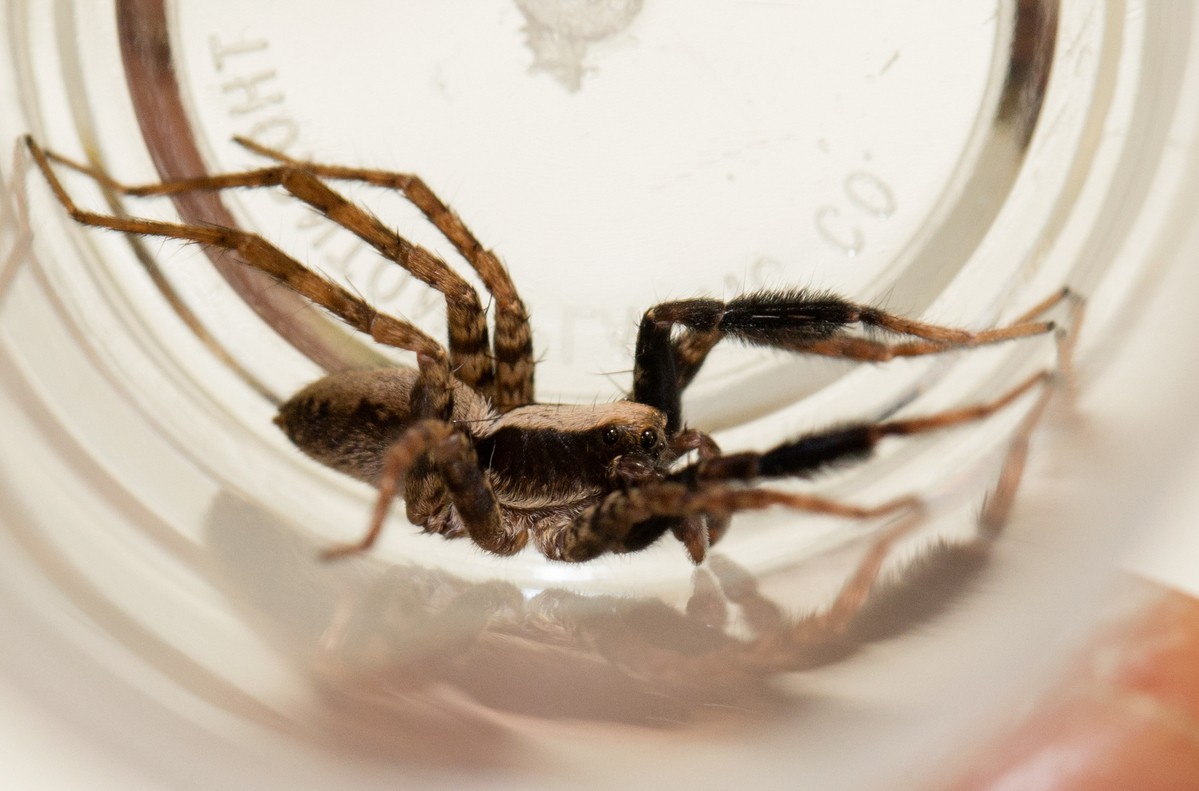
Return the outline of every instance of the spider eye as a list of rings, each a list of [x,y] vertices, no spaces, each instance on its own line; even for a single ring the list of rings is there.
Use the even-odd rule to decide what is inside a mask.
[[[657,447],[658,439],[656,432],[651,429],[645,429],[640,436],[640,445],[643,450],[650,451]]]
[[[619,431],[614,427],[610,426],[604,429],[602,436],[604,442],[609,445],[615,445],[619,439]]]

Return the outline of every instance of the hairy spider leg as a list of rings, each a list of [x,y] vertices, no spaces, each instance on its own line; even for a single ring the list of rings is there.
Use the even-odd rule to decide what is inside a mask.
[[[1003,409],[1036,387],[1050,381],[1054,374],[1042,371],[1029,377],[995,400],[923,416],[873,423],[859,423],[807,434],[763,452],[740,452],[698,461],[673,473],[668,480],[701,485],[705,482],[749,481],[785,477],[807,477],[837,464],[864,459],[870,455],[881,440],[890,436],[911,436],[982,420]]]
[[[1051,380],[1052,374],[1039,371],[994,401],[922,416],[875,423],[860,423],[808,434],[763,452],[743,452],[700,459],[671,474],[663,486],[681,486],[690,491],[747,491],[728,487],[729,482],[746,484],[763,479],[808,476],[834,465],[867,458],[883,438],[890,436],[910,436],[981,420],[1008,406],[1035,387]],[[634,508],[623,508],[615,502],[607,512],[594,517],[601,523],[600,531],[616,534],[623,528],[618,551],[632,551],[623,547],[639,548],[655,541],[668,530],[680,530],[678,517],[702,513],[725,515],[739,508],[664,514],[654,513],[641,524],[620,526],[619,519],[636,517],[640,512]],[[703,560],[704,552],[700,551],[720,538],[718,533],[701,542],[690,536],[682,541],[697,564]],[[645,487],[651,497],[654,486]],[[617,528],[606,524],[616,521]]]
[[[874,518],[918,506],[914,498],[903,498],[872,507],[863,507],[813,495],[778,491],[766,488],[747,488],[711,482],[699,487],[677,482],[665,482],[611,492],[598,503],[585,509],[568,522],[553,530],[542,531],[535,536],[539,548],[548,558],[570,562],[585,562],[608,552],[623,553],[635,552],[652,544],[677,520],[697,515],[728,516],[738,512],[781,506],[803,511],[857,519]]]
[[[331,221],[352,232],[389,260],[398,264],[415,277],[442,294],[446,298],[450,362],[456,377],[465,384],[491,399],[495,393],[495,379],[485,311],[474,288],[437,256],[392,231],[371,213],[354,204],[322,182],[318,176],[300,164],[286,164],[244,172],[212,175],[145,185],[127,185],[98,170],[51,152],[44,152],[45,158],[82,173],[115,191],[136,197],[163,196],[195,191],[214,191],[242,188],[281,187],[297,199],[319,211]]]
[[[784,613],[760,594],[753,578],[726,558],[715,557],[710,561],[721,588],[733,603],[739,606],[754,629],[770,636],[764,647],[802,657],[807,655],[801,650],[847,634],[866,607],[882,567],[896,542],[912,531],[919,523],[920,514],[914,511],[910,516],[887,528],[875,539],[827,609],[788,623]],[[1043,417],[1049,403],[1061,388],[1072,387],[1073,352],[1084,311],[1083,298],[1071,293],[1072,307],[1068,331],[1059,330],[1057,339],[1059,363],[1057,370],[1021,422],[1009,446],[997,484],[985,500],[979,520],[979,537],[964,544],[935,544],[919,562],[923,573],[936,574],[940,580],[957,578],[975,568],[1005,527],[1026,462],[1030,436]],[[885,609],[888,626],[894,627],[896,613]],[[905,615],[917,615],[910,604]],[[904,588],[900,588],[890,593],[902,595]]]
[[[423,386],[413,390],[415,400],[418,390],[426,401],[419,416],[449,415],[451,406],[452,378],[446,352],[438,342],[409,323],[378,311],[356,295],[307,268],[258,235],[237,229],[215,226],[190,225],[133,217],[121,217],[84,211],[76,205],[53,170],[48,155],[31,137],[25,137],[26,144],[57,199],[75,221],[85,225],[138,235],[168,238],[208,245],[237,253],[247,265],[264,272],[280,283],[327,310],[353,328],[368,335],[377,342],[416,353],[420,373],[418,383]]]
[[[324,164],[293,159],[278,151],[241,137],[234,137],[236,142],[259,155],[295,166],[325,179],[361,182],[374,186],[399,192],[425,215],[476,272],[495,301],[494,355],[496,384],[493,402],[499,411],[504,412],[533,402],[535,361],[528,313],[506,268],[494,252],[484,247],[456,213],[430,189],[420,177],[413,174]]]
[[[470,439],[458,429],[444,420],[424,419],[411,425],[389,449],[378,485],[379,493],[368,530],[360,541],[328,549],[323,554],[324,559],[332,559],[369,550],[382,532],[386,518],[401,483],[405,483],[405,497],[408,519],[414,524],[428,525],[432,516],[443,510],[444,500],[448,497],[470,538],[483,549],[502,555],[510,555],[523,548],[528,538],[527,531],[511,528],[505,524],[496,498],[480,466]],[[411,475],[412,471],[423,462],[441,474],[436,478]]]
[[[667,432],[677,431],[682,427],[681,394],[702,365],[708,352],[723,338],[730,337],[751,344],[789,351],[880,363],[898,357],[919,356],[1007,341],[1048,332],[1055,328],[1052,322],[1034,320],[1071,294],[1063,288],[1005,327],[974,331],[918,322],[828,294],[814,294],[802,290],[752,293],[727,302],[711,299],[692,299],[660,304],[647,311],[640,324],[636,348],[632,400],[659,408],[667,415]],[[843,335],[853,323],[894,335],[907,335],[919,340],[904,342],[890,342]],[[676,337],[674,327],[681,326],[684,331]]]

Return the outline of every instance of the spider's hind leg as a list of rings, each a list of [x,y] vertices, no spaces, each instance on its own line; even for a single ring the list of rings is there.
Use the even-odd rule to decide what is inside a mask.
[[[353,233],[386,258],[443,295],[446,301],[450,360],[456,377],[473,389],[490,398],[496,395],[496,385],[485,310],[474,288],[442,260],[424,248],[413,244],[387,227],[369,212],[345,198],[322,181],[322,171],[339,169],[294,162],[268,149],[250,146],[256,152],[270,155],[283,164],[243,172],[209,175],[160,183],[127,185],[92,167],[46,151],[29,140],[29,145],[43,170],[51,178],[48,162],[54,162],[91,177],[109,189],[136,197],[177,195],[190,192],[273,187],[281,187],[294,197],[319,211],[331,221]],[[483,277],[490,289],[496,278]]]
[[[411,324],[379,312],[356,295],[309,269],[257,234],[229,227],[187,224],[95,213],[79,208],[66,190],[50,165],[50,156],[28,136],[26,144],[57,199],[74,220],[84,225],[136,235],[153,236],[197,243],[238,253],[246,264],[267,274],[282,284],[332,313],[355,329],[371,336],[381,343],[416,352],[419,359],[429,362],[445,358],[445,351],[437,342]]]
[[[410,323],[378,311],[355,294],[309,269],[258,235],[235,228],[175,223],[132,217],[122,217],[91,212],[79,208],[64,188],[51,166],[49,156],[30,138],[26,138],[26,144],[56,197],[73,219],[82,224],[127,233],[188,241],[236,252],[246,265],[263,272],[290,289],[327,310],[353,328],[380,343],[413,352],[417,355],[419,374],[413,390],[413,418],[448,416],[451,410],[454,378],[451,374],[449,356],[441,345]]]
[[[500,412],[533,402],[535,361],[528,313],[507,270],[494,252],[484,247],[456,213],[416,174],[331,165],[292,159],[281,152],[239,137],[235,141],[255,153],[302,170],[323,179],[359,182],[399,192],[433,224],[475,271],[495,302],[495,332],[494,343],[495,385],[494,402]]]

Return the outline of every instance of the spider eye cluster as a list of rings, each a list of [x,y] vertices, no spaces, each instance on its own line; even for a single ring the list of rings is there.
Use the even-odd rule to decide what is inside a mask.
[[[621,442],[622,437],[626,437],[625,442],[631,445],[633,436],[637,437],[637,445],[644,451],[649,452],[654,450],[658,447],[660,440],[658,432],[651,428],[645,428],[635,435],[631,432],[622,432],[617,426],[608,426],[602,430],[601,437],[604,443],[609,446],[618,446]]]

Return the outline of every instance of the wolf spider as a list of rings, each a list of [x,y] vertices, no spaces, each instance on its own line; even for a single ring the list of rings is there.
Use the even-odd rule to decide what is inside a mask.
[[[762,480],[810,476],[828,466],[866,458],[885,437],[919,434],[984,419],[1047,381],[1049,372],[1037,373],[994,401],[921,417],[845,425],[788,440],[763,452],[722,453],[710,436],[685,426],[680,399],[714,346],[725,338],[786,351],[871,362],[933,354],[1043,334],[1055,326],[1039,317],[1070,294],[1063,288],[1008,326],[976,332],[924,323],[828,294],[797,289],[753,292],[728,301],[702,298],[668,302],[650,308],[641,320],[636,342],[632,391],[625,400],[595,405],[540,404],[534,401],[534,356],[527,312],[503,264],[416,175],[298,161],[242,138],[236,142],[273,162],[259,169],[138,186],[123,185],[100,171],[53,154],[26,137],[27,147],[60,203],[81,224],[130,233],[189,241],[230,251],[379,343],[416,353],[417,368],[336,371],[303,389],[280,407],[276,422],[298,448],[328,466],[378,487],[370,528],[360,541],[328,550],[329,557],[367,550],[379,536],[392,501],[402,492],[410,522],[447,538],[466,536],[488,552],[510,556],[531,541],[549,559],[574,562],[644,549],[669,531],[684,544],[693,561],[700,564],[736,512],[779,506],[852,518],[874,517],[912,507],[912,497],[866,508],[807,494],[752,486]],[[278,186],[358,237],[444,296],[448,315],[448,347],[400,318],[378,312],[361,298],[294,260],[262,237],[240,229],[98,214],[77,208],[51,167],[52,162],[86,174],[111,189],[134,197]],[[330,181],[351,181],[399,191],[443,234],[478,275],[494,303],[494,338],[490,340],[487,316],[476,290],[437,256],[405,239],[328,186]],[[846,333],[854,325],[875,332],[871,338]]]

